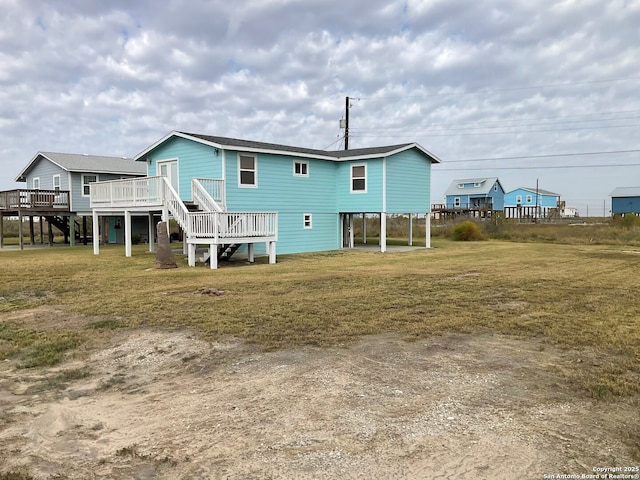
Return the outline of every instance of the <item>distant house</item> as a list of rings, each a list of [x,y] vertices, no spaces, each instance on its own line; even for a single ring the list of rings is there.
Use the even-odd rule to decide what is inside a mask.
[[[560,217],[563,218],[574,218],[579,216],[579,214],[577,209],[578,208],[565,206],[560,208]]]
[[[31,231],[31,239],[33,243],[33,218],[45,218],[49,225],[55,226],[64,233],[66,242],[73,244],[82,229],[86,240],[86,218],[92,215],[90,204],[90,184],[99,181],[134,178],[146,175],[146,166],[129,158],[80,154],[45,152],[38,152],[21,171],[14,181],[26,183],[25,188],[0,192],[0,211],[2,218],[10,216],[30,219]],[[122,227],[124,218],[118,215],[104,217],[103,233],[102,243],[124,243],[124,236]],[[136,228],[146,235],[148,229],[141,224],[146,225],[147,218],[136,221]],[[0,246],[2,243],[2,230],[0,226]],[[82,225],[76,222],[82,216]]]
[[[636,215],[640,214],[640,187],[618,187],[611,193],[612,201],[612,206],[611,210],[613,215],[617,215],[631,213]]]
[[[505,216],[508,218],[544,218],[548,217],[552,209],[555,211],[560,207],[560,194],[541,189],[520,187],[505,194],[504,198]]]
[[[386,251],[386,216],[395,214],[422,215],[430,211],[431,164],[440,162],[438,158],[416,143],[336,151],[328,151],[230,138],[174,131],[136,155],[135,160],[148,170],[148,178],[96,183],[91,186],[91,202],[94,218],[117,211],[125,215],[126,222],[134,212],[174,218],[182,230],[189,266],[196,265],[196,246],[205,246],[208,252],[199,258],[209,260],[211,268],[216,268],[218,259],[226,258],[241,248],[252,262],[254,251],[268,254],[270,263],[274,263],[276,242],[280,253],[310,252],[353,247],[354,216],[380,216],[380,251]],[[426,243],[429,247],[429,219],[427,215]],[[125,256],[131,256],[130,245],[126,245]],[[99,247],[94,242],[94,252],[99,254]]]
[[[504,204],[504,190],[497,176],[486,178],[462,179],[453,181],[445,193],[447,209],[476,210],[502,211]]]

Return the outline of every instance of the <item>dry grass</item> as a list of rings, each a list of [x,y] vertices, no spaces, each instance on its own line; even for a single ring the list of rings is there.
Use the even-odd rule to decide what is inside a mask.
[[[53,355],[75,347],[99,329],[109,330],[145,326],[195,329],[208,339],[234,335],[271,349],[308,345],[335,345],[350,342],[363,335],[395,332],[412,339],[445,332],[492,332],[540,338],[544,343],[576,350],[581,362],[564,370],[567,380],[594,397],[640,395],[640,300],[638,296],[640,252],[630,247],[499,242],[462,243],[436,239],[432,249],[390,254],[347,250],[315,254],[280,256],[276,265],[266,265],[262,259],[254,266],[224,267],[214,272],[205,267],[187,268],[185,259],[178,257],[178,270],[153,270],[155,256],[145,252],[146,246],[133,246],[134,257],[126,259],[122,246],[103,247],[97,257],[86,247],[1,252],[3,282],[0,288],[0,313],[46,304],[66,305],[70,311],[87,316],[86,325],[45,331],[6,322],[0,323],[0,356],[21,355],[26,366],[39,364],[33,359],[54,357],[38,354],[40,347],[50,342]],[[201,287],[216,287],[226,293],[218,298],[193,294]]]

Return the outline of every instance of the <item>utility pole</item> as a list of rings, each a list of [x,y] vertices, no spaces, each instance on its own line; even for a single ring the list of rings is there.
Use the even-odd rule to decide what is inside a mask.
[[[348,151],[349,129],[349,97],[345,97],[345,126],[344,145],[344,149]]]

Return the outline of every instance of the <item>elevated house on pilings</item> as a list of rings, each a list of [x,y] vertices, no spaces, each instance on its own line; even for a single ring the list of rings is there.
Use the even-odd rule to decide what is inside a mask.
[[[504,190],[501,183],[497,177],[462,179],[454,180],[445,192],[445,203],[432,205],[432,215],[439,220],[445,221],[461,217],[482,218],[490,218],[496,212],[503,210]]]
[[[538,188],[534,188],[520,187],[505,194],[504,199],[504,206],[505,218],[522,220],[533,219],[557,219],[561,217],[565,204],[560,201],[560,194]]]
[[[53,226],[64,234],[64,242],[73,245],[77,242],[88,243],[87,220],[92,214],[90,207],[90,184],[97,181],[140,177],[146,174],[146,167],[129,158],[48,152],[38,152],[18,175],[14,181],[26,183],[27,187],[0,192],[0,246],[4,245],[3,229],[5,217],[18,217],[21,226],[25,218],[29,218],[29,237],[32,245],[36,243],[34,223],[37,218],[40,226],[40,243],[44,243],[42,225],[47,224],[47,243],[53,243]],[[103,233],[102,243],[124,243],[123,225],[123,217],[104,217]],[[146,217],[136,222],[136,229],[142,231],[145,235],[148,230]],[[19,233],[19,245],[23,248],[24,240],[21,227]]]
[[[386,218],[388,214],[424,215],[427,223],[426,246],[430,246],[429,214],[431,166],[440,160],[417,143],[337,151],[329,151],[175,131],[170,133],[134,157],[136,161],[147,167],[147,178],[94,183],[91,187],[91,207],[93,212],[94,238],[98,237],[99,216],[120,214],[125,218],[125,230],[129,230],[131,215],[147,213],[150,218],[174,219],[183,231],[183,251],[188,255],[188,264],[193,267],[198,260],[210,262],[211,268],[217,268],[219,259],[228,259],[236,250],[245,253],[251,263],[256,253],[267,253],[270,263],[276,262],[276,241],[279,253],[295,253],[331,250],[354,247],[354,217],[380,215],[380,251],[386,251]],[[125,256],[131,256],[131,243],[125,243]],[[94,253],[99,254],[99,243],[94,241]],[[206,250],[199,257],[198,246]],[[155,237],[151,230],[148,238]]]

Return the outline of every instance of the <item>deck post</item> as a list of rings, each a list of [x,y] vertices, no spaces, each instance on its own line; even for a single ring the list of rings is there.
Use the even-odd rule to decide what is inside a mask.
[[[4,225],[4,214],[3,216],[0,212],[0,248],[4,248],[4,233],[3,229]]]
[[[408,246],[412,246],[413,245],[412,241],[413,235],[413,216],[410,212],[408,215],[408,223],[409,221],[408,228]]]
[[[387,221],[386,216],[386,212],[381,212],[380,215],[380,252],[384,253],[387,249],[386,227]]]
[[[268,242],[267,243],[267,250],[269,258],[269,264],[275,264],[276,262],[276,242],[270,241]]]
[[[124,213],[125,227],[125,234],[124,232],[125,239],[125,257],[132,257],[132,242],[131,229],[132,231],[131,224],[131,212],[125,209]]]
[[[427,248],[431,248],[431,214],[426,212],[425,217],[425,247]]]
[[[69,241],[71,247],[75,246],[75,214],[74,216],[73,214],[69,216]]]
[[[349,219],[349,248],[354,248],[354,214],[351,213],[348,215]]]
[[[218,267],[218,254],[217,245],[215,244],[210,244],[209,247],[209,251],[210,269],[217,269]]]
[[[362,216],[362,241],[366,246],[367,241],[366,226],[367,228],[366,221],[366,215],[363,211]]]
[[[253,243],[249,243],[248,245],[247,243],[248,253],[248,262],[250,263],[254,263],[254,245]]]
[[[148,217],[148,236],[149,252],[153,253],[155,250],[155,245],[154,241],[155,233],[154,226],[155,228],[153,213],[149,212]]]
[[[183,231],[183,242],[182,240],[183,246],[183,254],[186,255],[188,254],[188,247],[186,234],[185,236]]]
[[[22,229],[22,223],[23,219],[21,210],[18,211],[19,222],[18,226],[19,234],[19,244],[20,250],[24,250],[24,241]]]
[[[33,219],[33,215],[30,215],[29,218],[29,228],[30,240],[30,244],[33,246],[35,243],[34,222]]]
[[[195,266],[196,246],[196,243],[189,243],[188,246],[188,266],[193,267]]]
[[[50,220],[48,219],[47,218],[48,236],[48,243],[50,247],[52,246],[54,242],[54,238],[52,225]]]
[[[92,229],[93,231],[92,235],[93,249],[94,255],[99,255],[99,244],[100,240],[99,233],[99,217],[97,211],[93,209],[92,216]],[[86,234],[85,237],[86,240]]]

